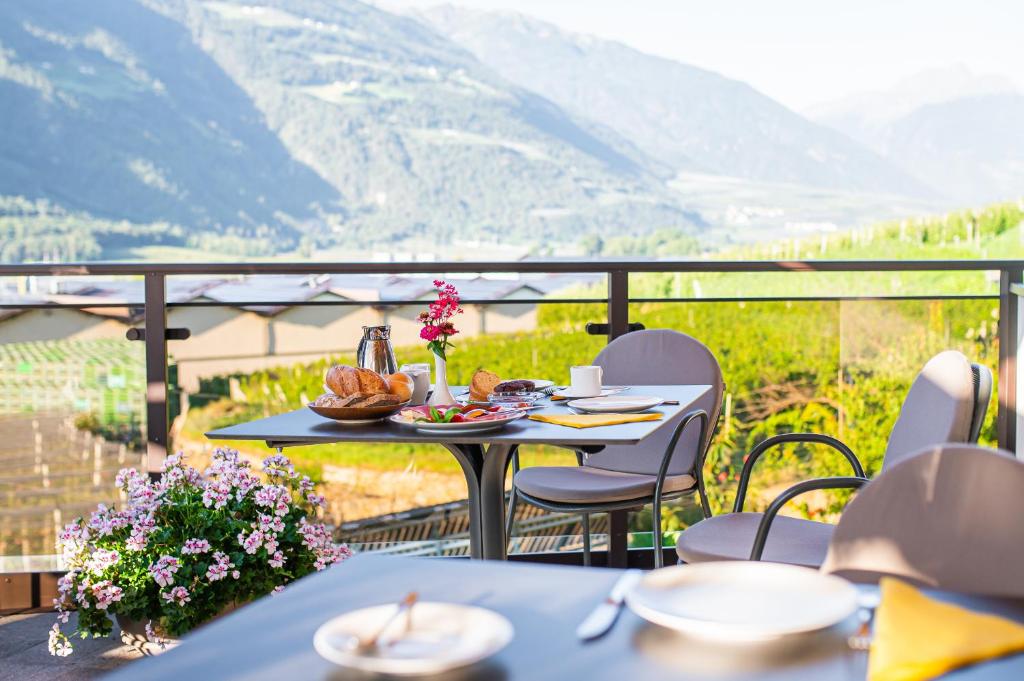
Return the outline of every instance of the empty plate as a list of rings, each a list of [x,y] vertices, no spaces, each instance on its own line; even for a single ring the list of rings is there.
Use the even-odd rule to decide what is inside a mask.
[[[683,633],[690,637],[722,643],[749,643],[771,641],[787,636],[818,631],[837,625],[858,611],[858,591],[852,584],[842,579],[802,567],[766,562],[726,561],[676,566],[648,573],[627,596],[628,606],[642,618]]]
[[[602,397],[617,394],[627,389],[624,387],[616,387],[614,388],[603,388],[600,393],[600,395],[578,395],[573,393],[570,388],[553,392],[552,395],[558,397],[568,399]]]
[[[502,615],[484,608],[436,602],[418,602],[411,609],[411,626],[407,627],[406,615],[402,615],[387,623],[399,606],[395,604],[360,609],[329,620],[318,629],[314,636],[314,647],[321,656],[341,666],[380,674],[411,675],[438,674],[483,660],[505,647],[514,635],[513,625]],[[378,645],[370,649],[360,649],[357,643],[379,633]]]
[[[568,402],[567,406],[576,410],[594,413],[628,413],[646,411],[663,403],[664,399],[659,397],[632,395],[634,396],[616,395],[613,396],[576,399]]]

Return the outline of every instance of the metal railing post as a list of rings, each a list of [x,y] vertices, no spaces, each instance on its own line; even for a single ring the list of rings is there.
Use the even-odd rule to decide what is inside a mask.
[[[1021,283],[1024,276],[1024,268],[1017,267],[1000,270],[999,305],[999,351],[998,384],[997,440],[999,446],[1022,458],[1018,451],[1017,428],[1018,420],[1017,405],[1018,385],[1017,381],[1018,369],[1017,357],[1019,348],[1020,332],[1020,301],[1013,288]]]
[[[610,270],[608,274],[608,338],[609,342],[629,332],[629,311],[628,270]]]
[[[145,328],[146,396],[147,468],[151,475],[160,471],[167,453],[168,440],[167,367],[167,345],[166,282],[164,273],[145,273],[145,310],[144,314]]]

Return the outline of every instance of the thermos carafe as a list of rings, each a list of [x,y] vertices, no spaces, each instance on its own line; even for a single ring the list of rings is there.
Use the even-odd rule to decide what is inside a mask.
[[[363,336],[358,345],[357,352],[357,365],[362,368],[370,369],[382,375],[397,373],[397,363],[390,340],[390,326],[384,325],[382,326],[362,326]]]

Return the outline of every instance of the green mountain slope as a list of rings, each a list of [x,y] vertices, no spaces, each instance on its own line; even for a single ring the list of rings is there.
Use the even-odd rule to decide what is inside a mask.
[[[243,90],[195,44],[181,25],[134,2],[107,0],[73,3],[50,0],[14,0],[0,4],[0,117],[5,133],[0,139],[0,194],[47,200],[64,208],[106,219],[126,219],[137,222],[167,221],[198,230],[233,230],[241,234],[278,233],[288,242],[303,222],[316,218],[315,206],[335,204],[339,194],[305,164],[295,161]]]
[[[144,223],[163,221],[183,227],[185,235],[212,232],[267,240],[277,252],[293,249],[302,236],[307,243],[369,246],[424,236],[441,245],[455,238],[525,243],[570,242],[580,229],[638,234],[661,228],[694,232],[699,221],[665,185],[670,172],[616,134],[595,124],[578,122],[553,103],[497,77],[470,54],[418,22],[350,0],[269,0],[261,5],[215,0],[103,0],[73,4],[54,0],[14,0],[0,6],[0,119],[7,133],[0,141],[0,194],[38,201],[84,216]]]

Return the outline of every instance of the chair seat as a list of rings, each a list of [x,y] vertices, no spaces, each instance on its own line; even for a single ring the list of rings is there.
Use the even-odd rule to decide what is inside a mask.
[[[762,513],[744,513],[721,514],[701,521],[679,534],[676,545],[677,554],[683,562],[692,563],[725,560],[748,560],[757,530],[762,518]],[[819,568],[824,561],[834,529],[834,525],[777,515],[772,524],[762,556],[762,560]]]
[[[523,468],[515,475],[514,484],[518,490],[529,496],[551,502],[580,504],[613,502],[649,498],[653,496],[657,477],[652,475],[618,472],[587,466],[542,467]],[[695,487],[696,481],[692,476],[683,474],[666,477],[663,493],[679,492]]]

